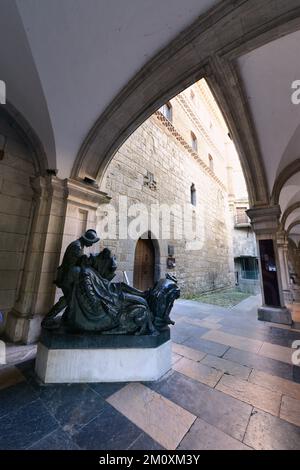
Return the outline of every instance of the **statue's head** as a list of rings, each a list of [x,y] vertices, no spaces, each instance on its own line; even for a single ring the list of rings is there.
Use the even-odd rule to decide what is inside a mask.
[[[83,243],[84,246],[89,247],[100,240],[100,239],[97,235],[96,231],[92,229],[88,229],[85,233],[85,234],[80,237],[82,238],[80,238]]]
[[[116,269],[117,269],[116,257],[111,255],[111,251],[107,248],[104,248],[100,253],[95,256],[92,257],[93,261],[92,264],[94,269],[104,278],[108,280],[112,280],[114,278]]]

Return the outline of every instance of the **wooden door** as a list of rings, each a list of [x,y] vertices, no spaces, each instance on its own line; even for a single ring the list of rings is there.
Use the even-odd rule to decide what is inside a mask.
[[[154,282],[155,252],[153,244],[150,239],[139,239],[136,246],[135,254],[133,283],[136,288],[143,291],[153,286]]]

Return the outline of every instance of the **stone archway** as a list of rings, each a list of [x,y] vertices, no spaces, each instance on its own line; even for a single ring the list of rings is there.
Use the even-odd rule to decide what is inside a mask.
[[[134,264],[133,279],[133,283],[134,287],[140,290],[144,291],[149,288],[153,287],[154,283],[155,263],[155,252],[153,244],[151,239],[144,239],[140,238],[137,242],[135,250]]]
[[[78,153],[72,172],[72,178],[101,180],[107,166],[122,143],[154,112],[164,103],[201,78],[206,78],[223,113],[231,135],[238,150],[248,189],[250,206],[261,206],[270,204],[267,183],[251,115],[246,104],[247,100],[237,71],[235,62],[240,56],[281,36],[297,30],[300,25],[300,10],[298,2],[279,2],[274,9],[271,1],[266,1],[263,5],[257,0],[250,2],[221,2],[203,15],[162,50],[140,70],[115,98],[89,131]],[[241,17],[243,21],[241,35]]]
[[[153,286],[155,282],[159,279],[161,274],[160,263],[160,249],[158,240],[154,238],[150,232],[146,235],[144,235],[138,239],[135,248],[133,274],[133,286],[141,290],[145,290],[148,288]]]

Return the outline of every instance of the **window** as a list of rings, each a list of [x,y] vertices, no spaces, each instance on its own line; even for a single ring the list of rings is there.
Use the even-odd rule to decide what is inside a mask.
[[[258,262],[256,258],[248,257],[242,257],[241,260],[241,266],[242,270],[241,274],[243,279],[250,279],[254,280],[258,279]]]
[[[160,109],[160,110],[166,119],[168,119],[171,123],[173,118],[172,113],[172,104],[171,106],[170,102],[166,102]]]
[[[249,223],[249,219],[246,213],[247,207],[236,207],[236,224],[245,224]]]
[[[191,142],[192,150],[195,152],[199,151],[198,150],[198,146],[197,139],[194,133],[192,131],[191,133]]]
[[[211,171],[214,171],[214,163],[213,158],[211,154],[208,155],[209,159],[209,167]]]
[[[193,182],[190,188],[190,194],[191,204],[195,206],[196,206],[196,189],[194,184]]]

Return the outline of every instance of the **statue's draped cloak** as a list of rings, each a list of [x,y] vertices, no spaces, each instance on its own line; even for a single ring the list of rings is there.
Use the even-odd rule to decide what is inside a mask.
[[[122,318],[126,314],[128,330],[128,320],[130,320],[130,314],[138,310],[142,313],[147,312],[149,316],[152,315],[144,298],[123,291],[125,286],[121,283],[115,283],[103,278],[93,267],[82,267],[73,288],[71,302],[68,309],[67,320],[67,324],[71,325],[75,329],[91,331],[103,331],[122,326]],[[132,325],[134,329],[137,325]]]

